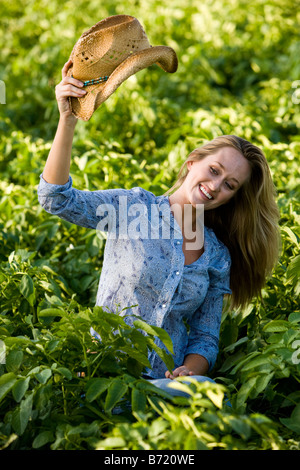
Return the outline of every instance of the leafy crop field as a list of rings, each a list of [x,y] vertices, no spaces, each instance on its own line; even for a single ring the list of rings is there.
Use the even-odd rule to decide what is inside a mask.
[[[164,2],[157,0],[83,0],[60,2],[56,0],[3,0],[0,4],[0,79],[5,85],[6,104],[0,104],[0,242],[0,341],[0,448],[5,449],[47,449],[210,450],[215,449],[300,450],[300,368],[299,249],[300,75],[299,4],[292,0],[213,0],[195,0]],[[36,189],[56,130],[58,115],[54,89],[61,77],[61,69],[81,33],[105,17],[123,12],[139,18],[153,46],[163,44],[175,48],[179,61],[178,71],[173,75],[166,74],[155,65],[130,78],[97,111],[90,121],[78,123],[73,146],[71,173],[76,188],[88,190],[140,186],[160,196],[171,187],[181,164],[192,149],[221,134],[236,134],[260,146],[267,156],[277,190],[277,201],[280,209],[281,249],[278,263],[263,291],[262,299],[256,299],[244,310],[232,311],[225,305],[221,328],[220,351],[212,376],[218,384],[194,384],[189,398],[170,398],[139,377],[147,362],[147,352],[155,347],[154,339],[157,335],[171,348],[166,333],[137,319],[132,329],[117,315],[105,314],[100,307],[94,307],[105,242],[96,232],[75,226],[46,213],[38,204]],[[89,333],[91,324],[102,335],[103,343],[94,343]],[[233,407],[225,405],[228,397]]]

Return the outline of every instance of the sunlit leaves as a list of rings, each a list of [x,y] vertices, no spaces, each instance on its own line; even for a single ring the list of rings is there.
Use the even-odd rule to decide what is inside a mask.
[[[0,5],[0,79],[6,83],[6,104],[0,107],[0,231],[0,276],[1,292],[0,339],[6,343],[0,366],[0,446],[19,448],[30,442],[33,448],[74,449],[82,448],[191,449],[220,449],[299,447],[299,292],[299,194],[300,118],[297,82],[299,78],[299,21],[293,0],[248,1],[244,0],[188,1],[133,0],[77,1],[75,13],[73,2],[3,0]],[[74,136],[71,169],[74,187],[91,190],[140,186],[160,196],[173,185],[181,164],[194,148],[220,134],[237,134],[262,147],[267,158],[278,194],[282,247],[279,262],[263,290],[262,299],[256,300],[242,311],[226,312],[223,317],[218,362],[211,375],[226,386],[234,409],[223,408],[226,398],[223,389],[199,387],[188,398],[180,397],[172,403],[170,397],[139,377],[148,363],[148,351],[154,349],[167,366],[172,369],[172,345],[166,332],[137,319],[131,329],[121,316],[94,308],[105,243],[95,232],[75,226],[46,213],[38,203],[36,190],[57,126],[58,114],[54,88],[61,78],[61,69],[81,33],[97,21],[110,15],[124,13],[124,6],[142,22],[152,45],[165,44],[175,49],[179,59],[179,70],[170,76],[154,65],[130,78],[99,108],[88,123],[79,122]],[[90,337],[89,326],[94,327],[102,339],[102,343]],[[172,385],[187,390],[187,385],[177,382]],[[124,413],[113,415],[121,407]]]

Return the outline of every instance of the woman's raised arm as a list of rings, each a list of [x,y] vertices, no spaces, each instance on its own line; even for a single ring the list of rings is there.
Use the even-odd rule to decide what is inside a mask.
[[[56,95],[60,116],[57,131],[43,171],[43,177],[47,183],[62,185],[68,181],[70,168],[72,145],[77,119],[72,113],[68,97],[70,96],[77,97],[81,97],[85,95],[86,91],[82,89],[83,83],[78,80],[71,77],[67,76],[67,71],[73,61],[69,60],[64,66],[62,70],[62,80],[55,88]]]

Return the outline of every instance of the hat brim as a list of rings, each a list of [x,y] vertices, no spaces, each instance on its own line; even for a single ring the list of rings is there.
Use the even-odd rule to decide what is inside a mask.
[[[178,60],[175,52],[171,47],[165,46],[155,46],[133,53],[126,59],[115,69],[106,82],[94,85],[91,85],[86,88],[87,94],[81,98],[70,97],[69,99],[73,113],[77,118],[85,121],[89,120],[97,108],[112,95],[117,88],[126,80],[130,77],[143,69],[155,64],[159,66],[165,71],[169,73],[175,73],[178,67]],[[73,67],[71,66],[67,74],[71,76]]]

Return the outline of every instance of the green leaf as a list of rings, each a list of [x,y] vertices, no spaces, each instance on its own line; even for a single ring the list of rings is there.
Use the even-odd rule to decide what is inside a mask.
[[[113,437],[109,437],[103,440],[100,440],[97,445],[96,450],[103,450],[113,448],[120,448],[126,446],[126,441],[121,437],[115,437],[111,436]]]
[[[14,350],[9,352],[6,358],[6,367],[9,372],[16,372],[20,367],[22,363],[23,359],[23,352],[19,350]]]
[[[257,357],[254,359],[245,364],[242,368],[242,371],[246,371],[260,366],[264,364],[268,364],[270,359],[268,355],[262,355],[258,357]]]
[[[297,238],[294,232],[287,226],[283,226],[285,227],[281,227],[281,230],[287,234],[290,241],[297,246],[299,246]]]
[[[14,412],[12,418],[12,425],[14,430],[18,435],[22,435],[24,432],[26,428],[31,415],[33,398],[33,393],[23,400],[22,401],[19,406]]]
[[[132,342],[137,350],[141,351],[141,353],[147,355],[147,350],[148,352],[147,346],[147,342],[145,337],[141,332],[136,329],[135,329],[130,332],[130,336],[129,336]]]
[[[133,388],[131,396],[132,411],[135,412],[145,412],[146,406],[146,397],[144,393],[136,388]]]
[[[145,321],[138,319],[133,322],[134,326],[143,330],[147,333],[152,336],[157,336],[164,344],[171,353],[174,354],[173,345],[171,338],[165,330],[159,327],[151,325],[148,325]]]
[[[224,351],[227,352],[233,351],[236,347],[249,341],[249,339],[246,335],[246,337],[241,338],[237,341],[231,344],[224,348]]]
[[[220,390],[216,390],[208,388],[206,391],[206,393],[209,398],[213,403],[215,406],[221,409],[222,407],[224,397],[224,393]]]
[[[43,446],[49,442],[53,442],[54,441],[54,437],[52,431],[44,431],[42,432],[36,436],[32,444],[32,447],[36,449],[37,448],[39,448]]]
[[[123,381],[117,378],[113,379],[109,386],[105,402],[104,409],[106,412],[110,412],[117,404],[122,397],[124,396],[127,391],[128,387]]]
[[[43,369],[42,371],[35,374],[36,379],[42,384],[44,384],[48,381],[52,374],[52,373],[51,369],[47,368],[48,369]]]
[[[30,380],[30,377],[26,377],[28,378],[19,379],[15,384],[13,387],[12,392],[14,398],[16,402],[20,402],[23,397],[28,389]]]
[[[251,435],[251,426],[246,422],[236,417],[233,416],[228,418],[230,425],[231,425],[233,430],[246,440],[248,440]]]
[[[174,380],[172,380],[168,385],[168,387],[166,388],[174,389],[185,393],[191,396],[195,393],[194,392],[189,386],[187,383],[184,383],[180,381]]]
[[[129,345],[122,345],[120,349],[121,349],[121,351],[126,353],[127,355],[136,360],[141,364],[146,367],[151,367],[150,363],[147,356],[138,351]]]
[[[69,380],[72,380],[73,376],[72,377],[72,372],[67,368],[63,367],[59,367],[54,370],[58,372],[62,375]]]
[[[31,306],[33,306],[35,301],[35,290],[33,281],[31,277],[26,273],[22,276],[22,277],[19,288],[22,295],[24,296]]]
[[[293,323],[296,322],[294,323],[300,322],[300,312],[292,312],[288,317],[288,321]]]
[[[110,384],[110,380],[105,378],[95,378],[90,380],[89,380],[86,385],[87,390],[86,394],[86,398],[88,402],[91,402],[95,400],[108,388]]]
[[[17,378],[14,373],[10,372],[6,374],[5,374],[0,377],[0,400],[2,400],[10,390],[11,390],[15,383],[17,379]]]
[[[48,309],[44,309],[39,312],[38,316],[42,318],[45,317],[54,317],[58,316],[61,317],[64,315],[64,311],[62,309],[58,308],[46,308]]]
[[[131,357],[129,357],[126,362],[126,369],[128,373],[132,376],[136,377],[140,377],[143,371],[144,367],[139,361]]]
[[[115,313],[111,312],[105,312],[101,307],[97,306],[93,308],[93,312],[97,315],[97,320],[101,322],[104,321],[108,323],[111,327],[117,328],[121,327],[126,329],[130,328],[129,327],[121,316]]]
[[[137,383],[136,388],[137,388],[145,393],[145,397],[146,395],[149,399],[149,396],[153,394],[157,394],[161,396],[161,397],[170,398],[171,396],[169,393],[157,387],[149,381],[143,379]]]
[[[296,257],[291,260],[289,264],[287,269],[287,273],[286,273],[288,281],[292,281],[293,285],[297,285],[295,284],[299,281],[300,265],[300,255],[297,255]]]
[[[166,365],[166,367],[170,372],[174,367],[174,361],[172,356],[168,354],[167,353],[166,351],[162,349],[154,342],[153,338],[149,337],[147,337],[147,341],[149,345],[157,354],[162,360]]]
[[[300,404],[298,404],[293,411],[290,418],[280,418],[281,423],[294,432],[298,434],[300,434]]]
[[[251,391],[255,386],[257,378],[256,375],[255,377],[251,377],[250,379],[243,383],[237,395],[236,407],[238,411],[239,412],[243,412],[245,405],[245,403]]]
[[[268,374],[264,374],[257,379],[256,386],[255,385],[256,393],[257,395],[265,390],[274,375],[275,372],[272,372]]]
[[[263,331],[268,332],[266,333],[273,332],[279,332],[288,330],[290,327],[289,323],[287,321],[283,320],[273,320],[268,323],[263,327]]]

